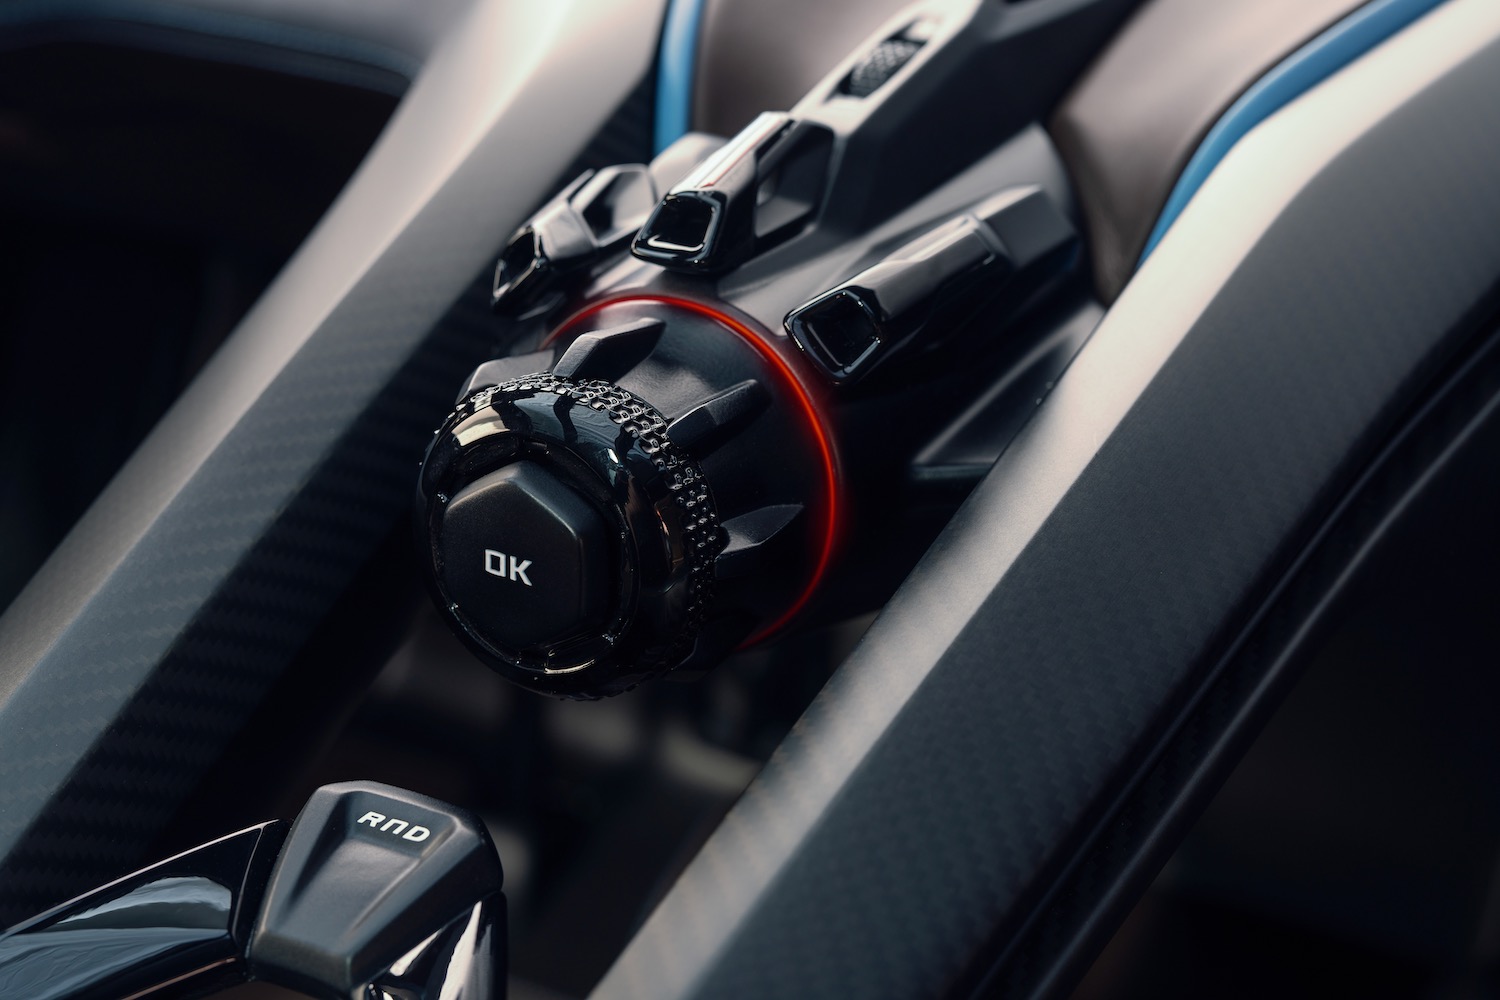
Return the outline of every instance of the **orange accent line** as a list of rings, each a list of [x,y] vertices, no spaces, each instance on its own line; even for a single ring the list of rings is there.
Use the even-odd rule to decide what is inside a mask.
[[[656,303],[698,314],[712,320],[737,335],[762,356],[782,379],[801,411],[816,447],[823,470],[823,485],[825,501],[820,547],[808,584],[783,614],[745,640],[740,649],[759,643],[783,628],[805,607],[825,575],[836,547],[838,531],[838,501],[836,460],[830,437],[811,395],[787,360],[747,324],[712,306],[693,300],[657,294],[626,294],[591,304],[566,320],[544,339],[543,346],[551,343],[572,327],[608,307],[636,302]]]

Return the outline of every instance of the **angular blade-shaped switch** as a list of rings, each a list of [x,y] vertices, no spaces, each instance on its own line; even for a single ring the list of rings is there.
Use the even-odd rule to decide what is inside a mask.
[[[583,173],[511,235],[497,263],[491,290],[492,309],[516,316],[546,304],[567,277],[588,267],[625,243],[641,226],[656,206],[657,193],[650,169],[644,164],[623,164]]]
[[[478,905],[493,900],[498,907],[502,878],[500,863],[487,832],[476,816],[429,797],[373,782],[350,782],[326,786],[316,791],[291,829],[270,881],[247,951],[252,976],[317,996],[348,997],[384,976],[446,929],[466,922]],[[471,961],[497,972],[496,982],[504,982],[500,936],[490,933],[482,938],[491,954],[470,956]]]

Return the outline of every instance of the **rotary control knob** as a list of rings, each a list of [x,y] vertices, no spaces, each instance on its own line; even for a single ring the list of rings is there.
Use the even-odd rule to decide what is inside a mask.
[[[672,666],[689,652],[712,594],[714,559],[724,544],[711,492],[702,469],[666,437],[666,419],[647,403],[609,382],[537,373],[477,391],[456,408],[429,452],[423,478],[434,584],[448,613],[486,657],[527,686],[558,694],[583,696],[613,693]]]
[[[645,302],[608,309],[594,320],[565,326],[550,352],[489,363],[477,371],[429,447],[419,482],[418,527],[430,588],[441,611],[469,647],[510,679],[544,694],[588,698],[618,693],[699,655],[716,657],[796,608],[821,564],[817,541],[826,535],[825,463],[815,446],[800,441],[798,418],[782,398],[796,388],[768,366],[765,354],[702,316]],[[538,362],[545,370],[517,372]]]

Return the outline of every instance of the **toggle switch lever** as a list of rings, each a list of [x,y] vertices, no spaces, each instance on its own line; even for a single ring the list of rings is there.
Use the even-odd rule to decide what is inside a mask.
[[[644,164],[623,164],[583,173],[511,235],[496,265],[490,301],[496,311],[515,315],[543,304],[566,277],[587,267],[618,247],[637,232],[657,202],[657,189],[650,167]]]
[[[676,271],[705,274],[723,272],[794,233],[813,215],[823,195],[834,134],[825,126],[798,120],[784,113],[763,113],[666,193],[632,243],[631,251],[637,258]]]
[[[201,997],[254,978],[330,1000],[493,1000],[505,990],[505,912],[500,863],[483,825],[471,814],[430,798],[374,782],[349,782],[319,788],[289,831],[280,821],[262,824],[191,850],[72,900],[0,934],[0,996],[39,1000],[103,1000],[126,996]]]
[[[1039,187],[1022,187],[999,193],[898,248],[882,260],[788,313],[783,324],[794,341],[835,383],[853,384],[895,359],[929,350],[952,335],[970,315],[1001,298],[1012,308],[1022,306],[1027,296],[1056,275],[1077,244],[1074,229]]]

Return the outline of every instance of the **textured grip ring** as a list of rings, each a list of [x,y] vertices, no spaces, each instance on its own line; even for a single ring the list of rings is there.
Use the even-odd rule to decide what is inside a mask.
[[[539,692],[580,698],[617,693],[671,669],[690,654],[713,600],[716,558],[725,544],[712,492],[700,465],[667,435],[667,420],[654,406],[618,385],[600,380],[572,380],[543,371],[472,392],[450,415],[430,445],[420,484],[419,529],[433,554],[429,580],[439,604],[471,648],[508,677]],[[598,566],[609,566],[611,593],[607,623],[559,641],[511,649],[466,612],[468,596],[445,589],[443,532],[446,507],[466,486],[518,463],[534,463],[583,498],[609,527],[604,542],[587,550]]]

